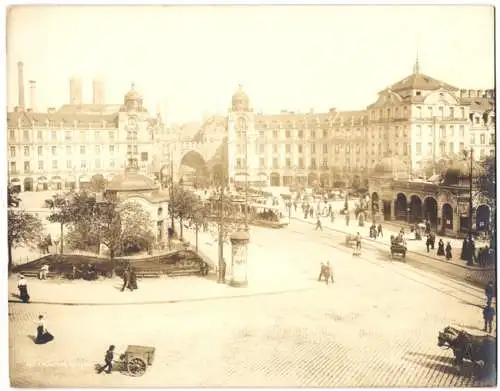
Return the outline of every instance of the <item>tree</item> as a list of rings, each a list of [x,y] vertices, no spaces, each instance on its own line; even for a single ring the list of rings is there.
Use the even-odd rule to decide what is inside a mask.
[[[96,174],[91,178],[90,187],[91,190],[97,193],[103,192],[106,188],[107,182],[103,175],[101,174]]]
[[[170,212],[174,218],[179,219],[180,225],[180,238],[182,241],[183,235],[183,224],[184,220],[188,220],[192,217],[197,206],[200,202],[199,198],[192,192],[186,189],[180,185],[175,185],[172,190],[172,197],[170,205]]]
[[[10,275],[13,263],[12,254],[12,249],[24,245],[26,245],[31,248],[36,248],[36,245],[39,243],[42,236],[43,228],[41,220],[35,215],[26,212],[22,210],[15,210],[9,209],[8,214],[8,270]]]
[[[485,170],[484,174],[478,178],[478,185],[479,189],[486,198],[490,207],[493,208],[495,207],[496,195],[496,164],[494,156],[489,156],[483,161],[483,166]]]
[[[137,245],[140,248],[149,248],[154,240],[154,236],[151,229],[151,222],[149,214],[137,202],[126,202],[118,204],[116,201],[109,200],[106,202],[100,203],[96,205],[95,221],[93,228],[99,239],[98,244],[104,243],[108,248],[110,253],[110,258],[113,260],[117,255],[121,255],[125,246]]]
[[[64,250],[64,226],[71,224],[74,220],[75,216],[71,207],[71,194],[55,194],[52,199],[46,201],[49,205],[52,212],[47,218],[48,221],[52,223],[60,223],[60,240],[61,244],[60,253],[62,254]]]
[[[9,186],[7,189],[8,193],[7,198],[8,203],[8,207],[13,207],[18,208],[21,202],[18,192],[14,191],[14,189],[13,188]]]
[[[66,226],[70,228],[68,236],[72,239],[71,243],[74,247],[85,250],[96,241],[94,236],[92,227],[95,219],[95,211],[96,199],[92,194],[86,191],[55,195],[49,203],[50,208],[52,211],[51,215],[47,218],[50,222],[61,224],[61,254],[63,250],[63,227]]]

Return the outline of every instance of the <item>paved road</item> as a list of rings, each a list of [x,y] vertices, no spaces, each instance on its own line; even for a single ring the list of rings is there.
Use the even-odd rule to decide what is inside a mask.
[[[482,293],[479,289],[452,281],[398,262],[375,260],[375,250],[366,250],[365,256],[353,258],[348,249],[332,247],[331,235],[312,231],[304,226],[278,230],[252,229],[252,257],[257,256],[284,269],[281,278],[287,278],[287,265],[296,279],[300,275],[312,281],[317,276],[319,261],[333,261],[336,283],[328,286],[319,282],[307,291],[268,296],[161,305],[123,306],[116,307],[54,306],[11,304],[9,314],[11,325],[10,343],[13,384],[17,386],[71,387],[86,386],[102,387],[193,386],[321,386],[327,387],[404,386],[462,387],[482,384],[472,380],[470,366],[465,367],[464,376],[457,376],[452,367],[450,351],[439,349],[436,344],[438,331],[448,324],[458,325],[480,335]],[[92,369],[103,357],[106,347],[112,343],[122,349],[128,344],[153,345],[157,350],[154,364],[142,378],[132,378],[119,373],[96,375]],[[35,346],[30,338],[34,333],[37,313],[46,313],[49,329],[57,339],[45,346]]]

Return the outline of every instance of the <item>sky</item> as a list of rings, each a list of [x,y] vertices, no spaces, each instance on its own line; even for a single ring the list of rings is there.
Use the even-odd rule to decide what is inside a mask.
[[[204,115],[227,115],[232,96],[240,83],[249,96],[255,112],[271,113],[287,110],[295,112],[362,109],[376,100],[377,92],[411,74],[418,50],[421,72],[461,88],[494,89],[494,7],[477,5],[419,6],[258,6],[49,6],[12,6],[7,17],[7,77],[9,110],[18,104],[17,61],[24,61],[25,95],[29,107],[28,80],[37,80],[36,104],[39,111],[69,103],[69,79],[73,76],[82,77],[84,102],[92,103],[92,78],[104,79],[106,103],[122,103],[124,95],[134,82],[148,110],[154,113],[159,109],[169,123],[200,121]]]

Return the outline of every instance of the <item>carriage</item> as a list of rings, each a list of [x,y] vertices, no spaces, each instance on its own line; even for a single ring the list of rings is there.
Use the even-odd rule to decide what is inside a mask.
[[[345,241],[345,245],[348,247],[354,247],[356,246],[356,242],[357,238],[356,235],[351,234],[347,234],[346,237]]]
[[[407,248],[406,243],[403,239],[391,237],[390,254],[392,260],[396,255],[401,256],[404,261],[406,257]]]
[[[129,345],[124,353],[119,357],[122,361],[123,369],[126,372],[131,376],[142,376],[146,372],[147,366],[151,366],[154,360],[155,348],[146,346],[134,345]]]

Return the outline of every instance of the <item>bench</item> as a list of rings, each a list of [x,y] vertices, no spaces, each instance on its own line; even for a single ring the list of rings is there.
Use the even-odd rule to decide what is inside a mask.
[[[145,278],[160,278],[162,274],[161,272],[157,271],[144,271],[142,272],[136,272],[136,277],[140,279]]]
[[[21,274],[25,277],[30,278],[37,278],[38,280],[40,273],[40,271],[26,271],[19,273]],[[57,277],[57,273],[53,272],[48,272],[47,274],[47,278],[52,278]]]
[[[167,271],[167,275],[170,277],[184,276],[189,275],[194,275],[201,274],[201,268],[197,267],[191,267],[189,268],[185,268],[173,269],[169,271]]]

